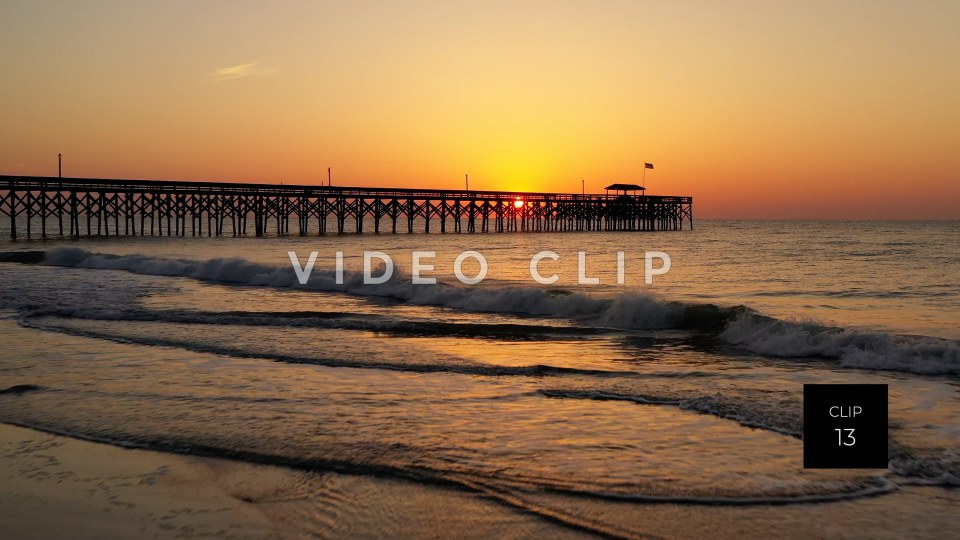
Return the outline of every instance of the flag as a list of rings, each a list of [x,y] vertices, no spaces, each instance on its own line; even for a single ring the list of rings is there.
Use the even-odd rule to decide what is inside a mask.
[[[652,163],[644,163],[645,169],[654,169],[654,167]]]

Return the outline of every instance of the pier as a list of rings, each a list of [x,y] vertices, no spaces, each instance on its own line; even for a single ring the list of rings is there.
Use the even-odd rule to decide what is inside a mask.
[[[271,235],[383,232],[445,232],[652,231],[682,230],[685,222],[693,228],[692,197],[625,194],[586,194],[380,188],[300,185],[11,176],[0,176],[0,219],[9,225],[9,238],[102,236],[107,235],[175,236],[241,236],[253,233],[256,237]]]

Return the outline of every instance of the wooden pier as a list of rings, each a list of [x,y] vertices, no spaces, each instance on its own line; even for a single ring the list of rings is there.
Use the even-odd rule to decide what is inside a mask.
[[[406,189],[324,186],[9,176],[0,176],[0,220],[9,225],[9,237],[71,237],[104,235],[197,236],[246,235],[252,233],[258,237],[268,235],[386,232],[408,232],[451,232],[564,231],[647,231],[682,230],[685,221],[693,228],[692,197],[677,196],[581,194]]]

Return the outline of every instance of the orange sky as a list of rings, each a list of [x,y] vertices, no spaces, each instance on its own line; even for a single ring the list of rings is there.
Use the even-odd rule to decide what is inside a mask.
[[[770,218],[960,218],[960,2],[457,2],[206,2],[14,2],[0,7],[0,174],[55,175],[57,152],[63,152],[65,176],[314,183],[323,180],[332,165],[335,184],[460,188],[467,172],[473,189],[579,191],[581,176],[594,192],[612,181],[639,181],[644,160],[657,166],[646,178],[652,193],[694,195],[697,217]]]

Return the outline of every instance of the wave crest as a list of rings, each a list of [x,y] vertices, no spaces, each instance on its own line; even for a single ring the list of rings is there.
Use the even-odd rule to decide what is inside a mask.
[[[824,326],[808,322],[785,321],[750,313],[743,313],[728,323],[721,336],[725,341],[763,355],[790,358],[813,357],[839,360],[842,366],[857,368],[904,371],[922,374],[960,374],[960,341],[921,336],[903,336],[880,332],[870,332]]]
[[[346,273],[342,284],[337,284],[334,271],[314,270],[305,285],[301,285],[292,267],[276,267],[236,258],[218,258],[200,262],[135,255],[108,255],[70,247],[52,249],[46,255],[43,264],[58,266],[129,271],[137,274],[185,277],[217,283],[346,293],[361,296],[384,297],[411,304],[439,306],[473,312],[555,317],[574,320],[584,325],[633,330],[683,329],[716,332],[726,342],[756,353],[776,357],[837,359],[844,367],[904,371],[922,374],[960,374],[960,341],[920,336],[907,336],[828,327],[812,323],[780,320],[763,316],[743,306],[728,308],[707,304],[688,304],[663,300],[647,294],[629,293],[610,298],[597,297],[578,292],[567,294],[531,287],[457,287],[444,284],[416,285],[396,273],[384,284],[365,284],[361,273]]]

